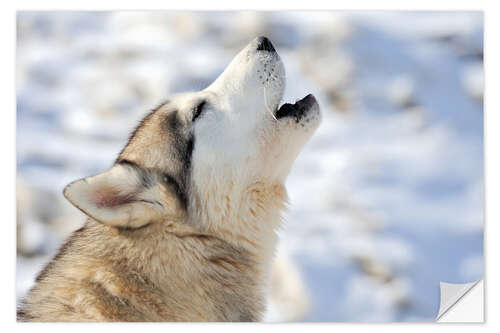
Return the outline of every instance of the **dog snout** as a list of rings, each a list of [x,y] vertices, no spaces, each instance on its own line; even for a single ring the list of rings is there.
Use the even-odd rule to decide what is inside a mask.
[[[257,50],[260,51],[276,52],[276,51],[270,40],[266,37],[264,36],[262,36],[257,38]]]

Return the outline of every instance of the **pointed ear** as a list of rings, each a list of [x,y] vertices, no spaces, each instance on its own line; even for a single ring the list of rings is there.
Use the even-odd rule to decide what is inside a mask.
[[[75,206],[94,219],[104,224],[120,227],[135,228],[143,226],[157,219],[164,214],[164,207],[161,190],[156,179],[155,175],[133,165],[123,164],[116,164],[109,170],[97,175],[75,181],[64,188],[64,196]]]

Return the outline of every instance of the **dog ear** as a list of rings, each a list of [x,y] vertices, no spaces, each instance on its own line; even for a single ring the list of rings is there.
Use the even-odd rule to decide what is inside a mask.
[[[164,205],[161,201],[162,191],[155,178],[154,174],[130,164],[116,164],[108,171],[70,183],[64,190],[64,195],[73,205],[81,210],[87,215],[104,224],[112,226],[131,228],[137,228],[145,225],[157,219],[165,213]]]

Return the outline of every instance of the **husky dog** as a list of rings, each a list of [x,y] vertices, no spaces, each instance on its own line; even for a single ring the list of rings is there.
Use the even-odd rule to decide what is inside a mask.
[[[75,181],[64,188],[64,196],[89,217],[86,224],[72,234],[53,259],[42,271],[18,311],[18,320],[26,321],[258,321],[262,316],[272,257],[277,241],[276,233],[287,198],[284,182],[297,155],[320,123],[319,106],[311,94],[293,104],[279,106],[285,86],[285,71],[281,60],[270,41],[264,37],[258,37],[248,44],[210,86],[199,92],[177,95],[145,116],[110,169],[97,175]]]

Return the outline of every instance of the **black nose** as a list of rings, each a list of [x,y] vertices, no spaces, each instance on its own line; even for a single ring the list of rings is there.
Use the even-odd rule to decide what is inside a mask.
[[[263,36],[259,37],[258,38],[258,43],[257,50],[262,50],[272,52],[276,52],[272,44],[268,38]]]

